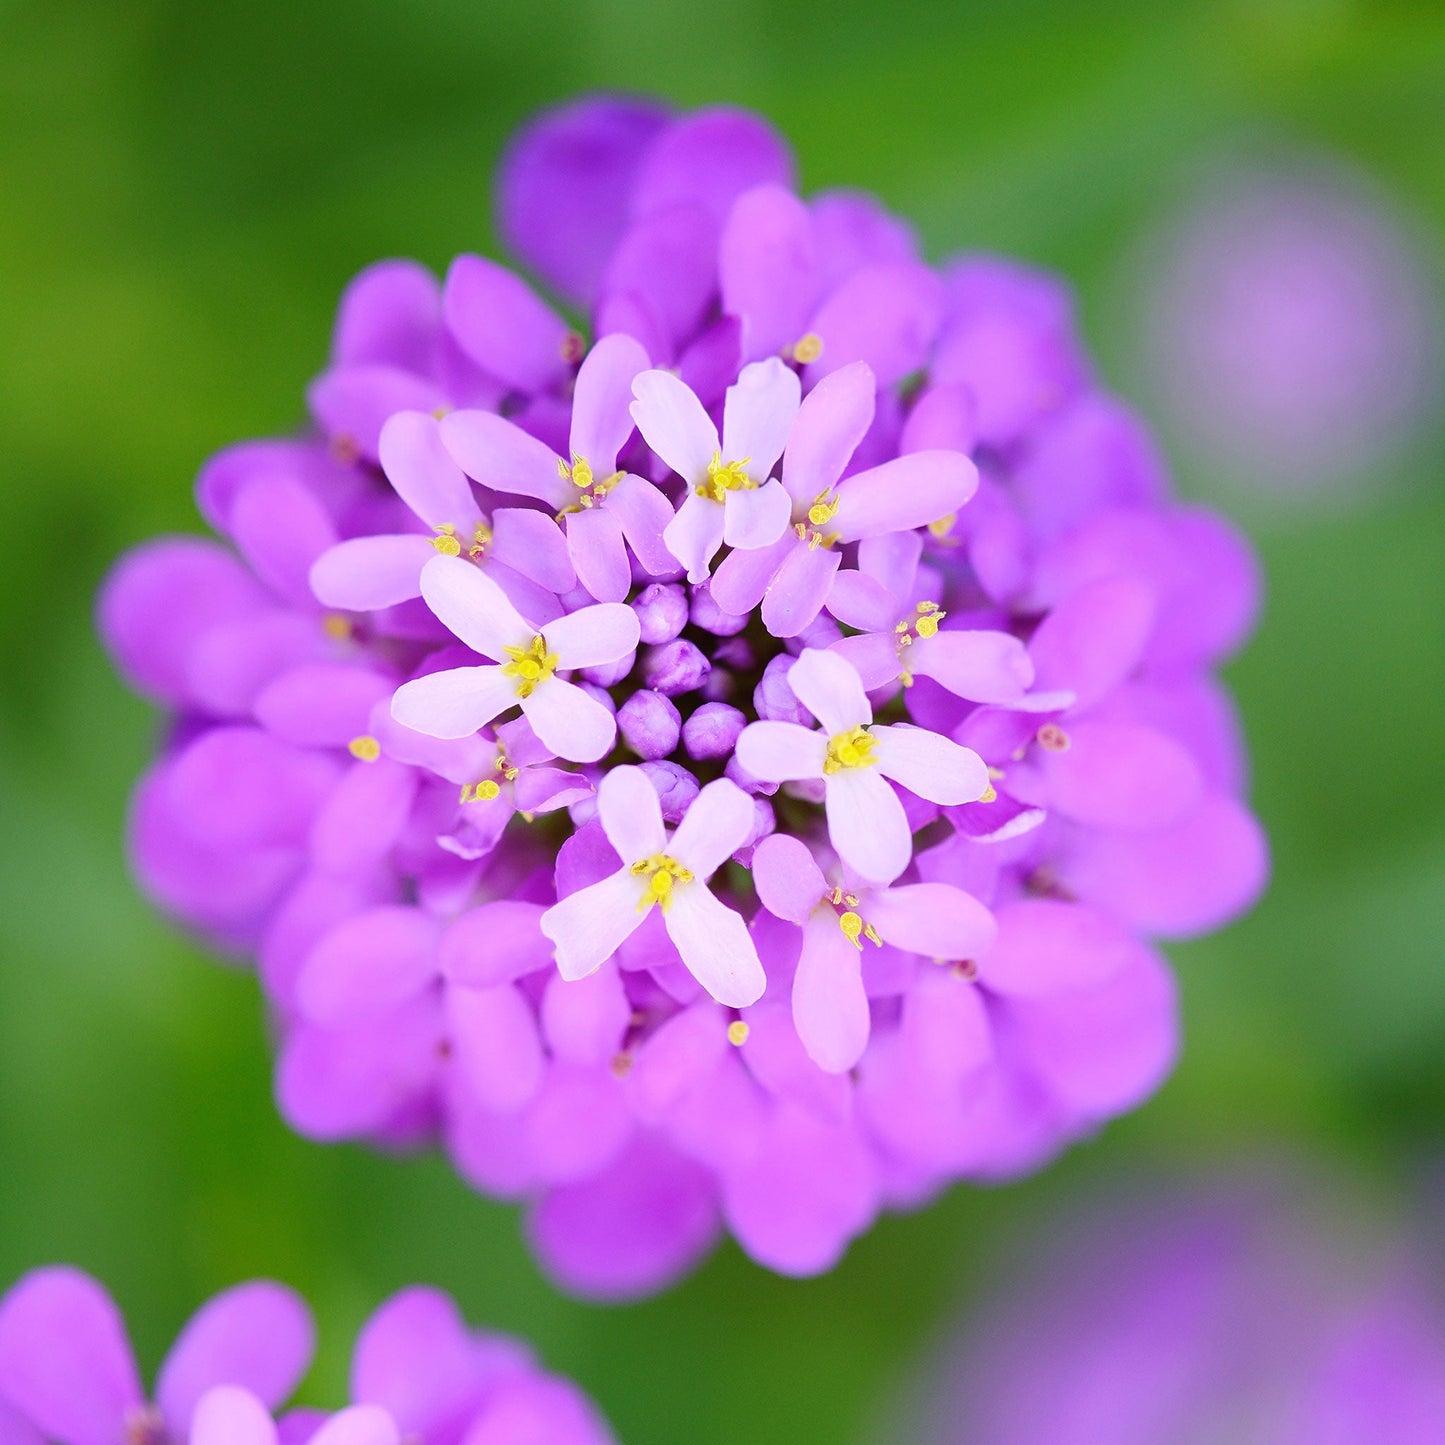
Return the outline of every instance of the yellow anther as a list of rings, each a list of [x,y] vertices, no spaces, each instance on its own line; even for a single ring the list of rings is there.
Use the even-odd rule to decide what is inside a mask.
[[[913,624],[914,630],[919,638],[930,638],[937,634],[941,622],[946,616],[937,603],[931,602],[919,602],[916,609],[917,615]]]
[[[574,452],[570,466],[567,462],[560,458],[558,460],[558,471],[561,478],[586,491],[593,486],[593,471],[587,459]]]
[[[833,519],[839,510],[840,502],[836,494],[829,500],[829,490],[825,489],[814,500],[807,513],[807,521],[815,527],[824,526]]]
[[[928,530],[935,538],[942,540],[950,534],[957,519],[957,513],[951,513],[928,524]]]
[[[861,952],[863,945],[862,940],[866,939],[877,946],[881,946],[881,939],[874,927],[866,922],[856,911],[850,909],[838,916],[840,929],[850,942]]]
[[[665,915],[669,910],[675,884],[693,882],[694,874],[676,860],[665,854],[656,854],[636,862],[631,867],[632,874],[649,878],[648,888],[639,902],[637,912],[644,913],[656,903]]]
[[[493,539],[493,534],[490,528],[483,523],[478,523],[474,530],[472,542],[468,550],[468,556],[474,560],[479,560],[490,546]]]
[[[977,801],[983,803],[992,803],[996,801],[998,796],[997,791],[991,782]]]
[[[811,364],[819,359],[823,351],[823,339],[814,332],[807,332],[793,344],[792,351],[793,358],[798,362],[804,364]]]
[[[726,1032],[729,1043],[736,1047],[741,1047],[746,1043],[750,1033],[750,1026],[744,1020],[734,1020],[729,1024]]]
[[[706,480],[697,484],[695,488],[696,493],[722,503],[728,491],[757,489],[758,484],[747,473],[745,469],[751,458],[747,457],[723,463],[720,451],[715,450],[708,466]]]
[[[374,736],[363,734],[353,738],[348,745],[348,750],[353,757],[359,761],[374,762],[381,756],[381,746],[379,742]]]
[[[461,544],[456,535],[456,529],[453,524],[447,523],[434,528],[438,535],[432,539],[432,544],[438,553],[448,556],[458,556],[461,551]]]
[[[342,613],[330,612],[324,615],[321,623],[324,634],[331,640],[337,642],[349,641],[352,635],[352,621]]]
[[[585,338],[579,333],[574,330],[570,330],[562,337],[559,349],[562,361],[570,366],[581,361],[586,352],[586,345]]]
[[[509,760],[504,752],[499,750],[495,766],[496,770],[508,781],[512,781],[519,775],[520,769]]]
[[[1037,730],[1036,739],[1042,748],[1051,752],[1067,752],[1072,742],[1063,728],[1053,723],[1045,723]]]
[[[858,726],[846,732],[838,734],[830,738],[824,763],[824,773],[830,775],[844,770],[874,765],[877,760],[871,756],[876,745],[875,740],[864,727]]]
[[[501,790],[500,786],[495,780],[487,779],[477,783],[464,785],[461,790],[460,801],[464,804],[472,802],[489,801],[493,800],[500,796]]]
[[[503,649],[510,660],[501,667],[503,675],[517,678],[516,693],[519,698],[529,698],[537,686],[555,673],[559,658],[557,654],[548,651],[544,635],[536,634],[527,648],[507,646]]]

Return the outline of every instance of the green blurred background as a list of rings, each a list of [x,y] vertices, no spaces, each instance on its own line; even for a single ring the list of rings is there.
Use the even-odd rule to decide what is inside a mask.
[[[0,2],[0,859],[0,1286],[37,1262],[76,1260],[112,1285],[149,1368],[193,1305],[227,1283],[264,1272],[293,1282],[315,1302],[324,1340],[310,1395],[336,1398],[355,1324],[390,1290],[420,1279],[452,1288],[471,1319],[529,1335],[552,1366],[578,1377],[632,1444],[854,1440],[999,1252],[1064,1224],[1070,1201],[1116,1174],[1229,1168],[1244,1155],[1304,1150],[1398,1209],[1437,1157],[1445,1108],[1445,464],[1438,430],[1374,475],[1356,507],[1248,512],[1269,573],[1269,602],[1257,641],[1229,673],[1248,723],[1259,807],[1276,850],[1273,890],[1255,914],[1215,939],[1171,950],[1183,978],[1187,1041],[1181,1069],[1153,1103],[1029,1183],[991,1192],[960,1188],[926,1213],[883,1221],[829,1278],[801,1283],[769,1277],[730,1247],[665,1299],[619,1310],[582,1306],[554,1295],[528,1260],[512,1211],[476,1198],[434,1157],[400,1161],[299,1142],[275,1118],[258,993],[156,918],[127,879],[119,844],[126,791],[151,750],[157,719],[115,681],[90,632],[97,581],[121,549],[159,530],[199,530],[188,487],[201,459],[231,441],[298,425],[304,385],[323,363],[334,301],[348,276],[375,257],[413,254],[440,270],[456,251],[491,248],[489,180],[504,137],[534,108],[591,87],[651,91],[684,106],[731,100],[766,112],[795,142],[805,187],[866,186],[917,222],[931,255],[986,246],[1062,271],[1078,286],[1084,328],[1113,384],[1137,396],[1143,383],[1127,315],[1131,250],[1201,159],[1245,136],[1327,150],[1364,169],[1414,220],[1429,252],[1445,228],[1445,20],[1439,7],[1271,0],[1184,4],[1043,0],[985,3],[593,0],[573,6],[261,0],[235,7],[176,0]],[[1216,481],[1174,451],[1184,489],[1209,492]]]

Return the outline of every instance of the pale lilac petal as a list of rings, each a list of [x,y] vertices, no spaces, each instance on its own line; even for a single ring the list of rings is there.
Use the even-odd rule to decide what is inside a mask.
[[[504,508],[492,513],[492,541],[486,553],[487,557],[533,580],[541,587],[552,593],[566,593],[575,585],[576,579],[565,536],[554,520],[540,512],[525,508]]]
[[[481,988],[508,983],[552,964],[552,947],[539,926],[543,908],[537,904],[507,899],[484,903],[459,916],[448,928],[437,949],[437,968],[454,983]]]
[[[544,913],[539,926],[554,943],[559,971],[567,981],[584,977],[605,962],[644,920],[639,906],[646,892],[646,880],[632,873],[630,863],[612,875],[561,900]]]
[[[392,717],[403,726],[439,739],[459,739],[469,737],[519,701],[513,679],[505,676],[499,666],[479,666],[452,669],[418,678],[402,685],[392,699]]]
[[[189,1410],[182,1418],[186,1423],[181,1427],[173,1417],[167,1421],[173,1431],[184,1431],[190,1445],[276,1445],[277,1431],[268,1408],[248,1389],[224,1383],[205,1392],[195,1406],[193,1417]]]
[[[558,757],[580,763],[595,762],[611,749],[616,737],[616,722],[612,713],[584,689],[554,676],[535,689],[528,697],[517,699],[525,716],[540,740]]]
[[[244,1386],[267,1409],[276,1409],[288,1400],[310,1365],[315,1346],[314,1329],[308,1307],[294,1291],[271,1281],[253,1281],[230,1289],[214,1297],[190,1319],[169,1352],[158,1374],[155,1399],[173,1432],[186,1432],[202,1395],[214,1385]]]
[[[635,428],[631,413],[633,380],[650,365],[646,351],[631,337],[620,333],[601,338],[580,366],[574,389],[570,438],[570,452],[588,461],[599,481],[613,470],[617,456]]]
[[[1091,706],[1134,672],[1142,659],[1155,619],[1155,596],[1153,590],[1137,578],[1122,576],[1105,578],[1082,587],[1065,597],[1040,624],[1028,644],[1040,689],[1067,690],[1074,693],[1080,710]]]
[[[763,600],[762,615],[764,623],[773,635],[782,638],[794,637],[804,632],[821,612],[830,592],[840,564],[840,554],[832,548],[798,545],[789,552],[769,585]]]
[[[842,655],[857,672],[865,689],[871,692],[897,680],[904,667],[892,633],[875,632],[842,638],[829,649]]]
[[[895,599],[895,612],[913,600],[924,544],[923,536],[917,531],[883,533],[863,538],[859,543],[857,554],[859,571],[879,584]]]
[[[420,588],[428,606],[450,631],[480,655],[500,661],[506,659],[506,646],[526,646],[538,630],[515,609],[497,582],[475,566],[459,557],[435,556],[423,569]]]
[[[626,597],[633,580],[621,523],[610,507],[591,507],[567,515],[565,520],[567,541],[577,578],[589,594],[601,602],[620,602]]]
[[[438,977],[437,948],[442,930],[441,922],[415,907],[391,906],[365,910],[332,929],[307,956],[296,983],[296,998],[301,1011],[314,1022],[329,1027],[342,1027],[384,1014],[423,990]]]
[[[339,301],[331,348],[332,359],[339,363],[388,363],[423,374],[431,372],[442,316],[440,284],[426,267],[411,260],[386,260],[367,266],[346,286]]]
[[[774,479],[755,489],[742,489],[729,493],[724,504],[724,520],[723,537],[728,546],[745,551],[769,547],[788,531],[791,515],[790,500],[781,483]]]
[[[473,255],[458,256],[449,269],[442,296],[447,325],[467,355],[489,374],[525,393],[544,391],[560,380],[566,370],[573,337],[571,329],[520,277],[489,259]]]
[[[440,420],[440,435],[449,454],[468,476],[494,491],[535,498],[555,509],[567,504],[575,490],[558,472],[558,458],[553,450],[510,421],[494,413],[478,410],[463,410],[450,412]]]
[[[71,1267],[59,1266],[34,1270],[13,1286],[0,1304],[0,1396],[24,1413],[49,1439],[64,1445],[115,1445],[122,1435],[125,1415],[144,1404],[138,1373],[120,1314],[104,1289],[90,1277]]]
[[[858,1062],[866,1047],[872,1022],[861,973],[861,953],[842,931],[835,914],[820,911],[805,924],[801,951],[792,989],[792,1015],[798,1036],[811,1059],[829,1073],[844,1073]]]
[[[799,543],[794,535],[786,531],[772,545],[752,550],[731,552],[719,566],[710,583],[710,591],[713,599],[724,612],[739,617],[745,617],[763,599],[769,583],[784,560]]]
[[[1007,705],[1016,703],[1034,683],[1034,667],[1028,650],[1013,635],[999,631],[943,629],[931,637],[918,637],[904,653],[901,662],[915,675],[930,677],[955,695],[979,703]]]
[[[666,838],[658,794],[645,772],[639,767],[624,765],[609,770],[598,785],[597,796],[598,816],[609,841],[624,863],[629,864],[665,851]]]
[[[858,569],[844,568],[836,572],[829,590],[826,604],[828,612],[838,621],[863,633],[890,635],[880,639],[894,652],[897,641],[891,636],[900,611],[898,597],[880,581]],[[844,642],[858,642],[859,638],[844,638]],[[913,533],[888,535],[913,537]]]
[[[960,510],[974,493],[978,484],[978,471],[971,460],[959,452],[925,451],[902,456],[854,476],[838,486],[839,509],[828,527],[846,541],[926,526]]]
[[[752,799],[732,781],[722,777],[705,785],[691,804],[668,844],[667,851],[701,880],[709,877],[752,835],[755,819]]]
[[[636,648],[640,639],[640,624],[635,610],[619,602],[606,602],[583,608],[559,618],[547,625],[545,636],[548,649],[557,654],[559,668],[572,669],[601,665],[618,661]]]
[[[877,386],[874,374],[865,362],[855,362],[834,371],[815,386],[802,403],[787,442],[783,460],[782,480],[793,499],[805,507],[824,491],[835,485],[874,419]]]
[[[819,266],[811,216],[803,203],[783,186],[758,186],[739,197],[729,213],[718,247],[719,282],[724,312],[743,319],[744,357],[751,360],[782,352],[803,336],[819,289]]]
[[[686,967],[713,998],[726,1007],[743,1008],[757,1001],[766,988],[766,978],[755,946],[742,916],[716,899],[700,881],[675,888],[663,922]]]
[[[663,370],[649,370],[638,375],[633,382],[632,418],[651,450],[691,486],[705,479],[708,466],[721,446],[715,427],[695,395],[683,382],[671,373]]]
[[[745,728],[737,739],[736,754],[739,765],[748,773],[762,781],[775,783],[822,777],[827,748],[827,738],[824,733],[793,723],[774,721],[760,721]]]
[[[421,595],[420,577],[423,567],[437,555],[428,536],[403,534],[359,537],[340,542],[324,551],[309,568],[309,585],[314,596],[323,606],[350,611],[372,611],[393,606]]]
[[[674,509],[661,489],[640,477],[629,473],[623,477],[607,495],[605,509],[619,518],[628,544],[641,565],[650,575],[658,576],[675,571],[676,561],[664,540],[665,530],[674,517]]]
[[[342,1410],[333,1416],[312,1436],[306,1445],[397,1445],[401,1438],[396,1421],[388,1411],[373,1405],[357,1405]]]
[[[662,535],[669,552],[687,569],[688,580],[696,584],[706,580],[710,561],[723,544],[725,506],[690,490]]]
[[[998,931],[994,946],[977,959],[980,982],[993,992],[1015,997],[1041,997],[1089,989],[1107,982],[1126,967],[1135,944],[1126,929],[1102,913],[1074,904],[1044,898],[1010,902],[995,913]]]
[[[994,1055],[993,1030],[980,989],[947,968],[924,969],[904,999],[901,1033],[909,1059],[922,1077],[955,1084],[988,1064]]]
[[[371,462],[378,458],[380,433],[388,417],[402,410],[432,411],[447,404],[447,396],[436,381],[395,365],[370,363],[335,365],[316,378],[305,391],[308,408],[326,434]]]
[[[866,921],[874,926],[887,944],[934,959],[949,961],[976,959],[993,947],[998,928],[990,910],[964,890],[945,883],[929,882],[899,886],[869,894],[863,908]]]
[[[754,481],[763,482],[782,455],[801,402],[801,384],[796,372],[777,356],[745,366],[725,395],[722,443],[723,461],[747,461],[746,472]]]
[[[752,865],[753,880],[763,907],[776,916],[793,923],[803,923],[828,890],[825,880],[811,852],[802,840],[787,834],[775,833],[762,840],[753,854]]]
[[[541,1081],[545,1062],[534,1009],[515,985],[509,983],[490,988],[454,987],[447,989],[444,1008],[453,1059],[474,1099],[487,1110],[504,1115],[519,1112],[533,1097]]]
[[[738,196],[755,186],[771,183],[786,187],[792,183],[793,169],[787,146],[764,120],[747,112],[723,106],[696,111],[668,126],[644,157],[633,189],[633,206],[639,216],[682,203],[701,205],[720,227]]]
[[[467,534],[481,515],[470,482],[444,446],[437,417],[429,413],[410,411],[393,414],[382,428],[378,448],[382,467],[390,483],[409,508],[428,528],[436,529],[448,524]]]
[[[1194,758],[1180,743],[1154,728],[1135,723],[1085,719],[1068,727],[1069,746],[1064,752],[1041,751],[1040,766],[1045,780],[1047,805],[1076,820],[1105,828],[1149,830],[1168,827],[1181,822],[1203,797],[1203,780]]]
[[[810,383],[846,364],[863,359],[871,366],[881,388],[891,387],[924,365],[941,318],[942,285],[930,267],[914,262],[870,264],[853,273],[826,300],[813,319],[812,328],[823,341],[822,356],[806,370]]]
[[[810,648],[803,652],[790,668],[787,677],[788,683],[797,698],[819,721],[828,735],[833,736],[872,723],[872,710],[857,673],[844,658],[832,651]]]
[[[907,724],[875,727],[871,732],[875,745],[872,757],[879,771],[919,796],[940,804],[958,804],[972,802],[983,796],[990,784],[986,766],[978,754],[937,733]]]
[[[351,1367],[351,1396],[356,1402],[383,1407],[407,1434],[421,1440],[450,1423],[473,1397],[477,1386],[476,1346],[455,1303],[439,1289],[412,1286],[391,1297],[366,1321],[357,1340]]]
[[[830,840],[843,862],[861,877],[875,883],[889,883],[906,869],[912,855],[912,837],[902,802],[882,775],[873,767],[844,769],[826,778],[825,810]]]

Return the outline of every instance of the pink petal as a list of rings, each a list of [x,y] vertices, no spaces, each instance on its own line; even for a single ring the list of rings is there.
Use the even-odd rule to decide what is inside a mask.
[[[499,900],[479,905],[462,914],[448,928],[437,949],[437,964],[443,975],[455,983],[482,988],[508,983],[552,965],[552,946],[540,929],[541,905],[519,901]]]
[[[1105,828],[1148,830],[1179,824],[1202,798],[1203,782],[1196,763],[1185,748],[1160,731],[1140,724],[1086,719],[1068,726],[1069,747],[1063,752],[1042,752],[1039,763],[1045,781],[1047,805],[1078,821]]]
[[[988,952],[995,942],[998,929],[992,912],[964,890],[944,883],[925,882],[876,891],[867,896],[862,911],[867,922],[875,927],[886,943],[935,960],[974,960]]]
[[[413,512],[429,529],[448,524],[468,533],[481,515],[469,480],[445,448],[437,418],[429,412],[408,411],[392,415],[382,428],[378,449],[383,470],[396,492]]]
[[[624,863],[630,864],[666,850],[666,838],[658,795],[647,774],[638,766],[624,765],[610,769],[599,783],[597,793],[598,816],[609,841]]]
[[[786,492],[778,480],[769,480],[757,489],[730,492],[724,504],[724,540],[730,547],[747,550],[771,547],[788,530],[791,516],[791,504]]]
[[[621,522],[610,507],[593,507],[567,515],[565,520],[567,541],[577,578],[589,594],[601,602],[622,602],[631,587],[632,575]]]
[[[449,413],[440,420],[440,435],[449,454],[467,475],[494,491],[535,498],[555,509],[567,504],[575,490],[558,472],[558,458],[552,449],[500,415],[480,410],[462,410]]]
[[[630,411],[633,380],[650,365],[646,351],[631,337],[619,333],[600,339],[580,366],[574,389],[569,447],[572,453],[587,460],[599,481],[613,470],[618,454],[635,428]]]
[[[1134,943],[1128,931],[1096,910],[1054,900],[1040,899],[1010,902],[995,913],[998,931],[994,946],[977,960],[980,980],[990,991],[1010,996],[1039,997],[1088,989],[1106,982],[1127,965]]]
[[[726,1007],[743,1008],[755,1002],[763,994],[767,981],[754,943],[741,916],[717,900],[700,880],[675,888],[663,922],[687,968],[711,996]]]
[[[783,462],[783,483],[795,501],[806,508],[820,493],[835,485],[873,422],[876,400],[876,378],[866,363],[860,361],[838,368],[818,383],[803,401],[787,441]]]
[[[392,717],[404,726],[440,739],[459,739],[471,736],[501,713],[518,702],[513,679],[504,676],[500,666],[479,666],[452,669],[415,679],[399,688],[392,701]]]
[[[878,583],[895,599],[893,613],[888,620],[889,626],[897,617],[899,610],[915,597],[915,590],[924,543],[922,535],[917,532],[893,532],[863,538],[858,545],[858,567],[861,572]]]
[[[604,963],[644,920],[638,906],[645,892],[645,883],[631,872],[630,863],[617,872],[560,900],[544,913],[539,923],[543,932],[554,943],[559,971],[565,980],[581,979]]]
[[[766,479],[785,448],[800,405],[801,385],[796,372],[777,356],[743,366],[737,381],[726,390],[722,439],[723,461],[747,460],[747,474],[758,483]]]
[[[736,755],[739,765],[755,778],[767,782],[781,782],[822,777],[827,748],[827,738],[824,733],[792,723],[767,720],[748,725],[738,737]]]
[[[575,611],[548,624],[545,635],[548,649],[558,655],[558,667],[566,669],[584,668],[618,661],[636,648],[640,639],[640,623],[635,611],[621,602],[604,602]]]
[[[442,924],[416,907],[391,906],[371,909],[354,916],[329,932],[308,955],[297,981],[296,994],[300,1010],[313,1022],[329,1027],[344,1027],[387,1013],[428,986],[439,976],[437,950]]]
[[[709,877],[752,835],[755,819],[752,799],[731,780],[720,778],[705,785],[691,804],[667,846],[667,851],[701,880]]]
[[[710,561],[723,544],[725,506],[689,490],[674,518],[667,525],[663,533],[663,540],[670,552],[687,570],[689,580],[695,584],[706,580]]]
[[[340,542],[321,553],[309,570],[309,586],[316,599],[326,607],[355,611],[372,611],[396,605],[421,595],[420,575],[425,564],[438,556],[429,538],[415,534],[364,536]]]
[[[663,539],[665,530],[674,517],[674,509],[664,493],[656,486],[633,474],[628,474],[621,479],[607,496],[605,509],[620,520],[626,539],[638,561],[650,575],[657,576],[673,572],[676,562]]]
[[[775,833],[762,840],[753,854],[752,873],[762,906],[779,918],[798,924],[804,923],[828,889],[824,878],[809,848],[799,838],[786,834]]]
[[[796,636],[805,631],[817,617],[829,595],[840,564],[840,554],[832,548],[801,545],[793,546],[770,582],[763,601],[762,614],[765,625],[774,636],[785,638]]]
[[[802,653],[788,670],[788,683],[797,698],[819,720],[829,737],[872,723],[872,710],[857,673],[844,658],[832,651],[810,648]]]
[[[945,451],[926,451],[908,454],[851,477],[838,486],[838,511],[829,526],[845,541],[926,526],[960,510],[978,488],[978,471],[964,454]]]
[[[544,1058],[535,1014],[529,1002],[514,984],[503,984],[492,988],[450,987],[445,993],[445,1016],[453,1059],[475,1101],[487,1110],[504,1115],[518,1113],[534,1096],[544,1073]]]
[[[1023,644],[1011,634],[998,631],[944,629],[929,637],[917,638],[902,656],[903,665],[916,675],[930,677],[957,696],[979,703],[1006,705],[1016,703],[1034,682],[1034,667]]]
[[[580,980],[569,981],[556,974],[548,981],[541,1004],[541,1026],[552,1056],[585,1065],[607,1065],[619,1052],[632,1019],[632,1005],[617,967],[609,962]]]
[[[633,383],[634,402],[631,407],[631,415],[649,448],[692,487],[705,478],[708,466],[720,444],[715,427],[697,398],[683,382],[666,370],[648,370],[636,377]]]
[[[576,579],[565,536],[552,518],[529,508],[504,508],[492,513],[493,540],[486,554],[489,558],[533,580],[542,588],[553,593],[566,593],[575,585]]]
[[[906,724],[876,727],[870,731],[875,745],[872,757],[879,771],[919,796],[941,804],[960,804],[974,801],[983,796],[990,784],[986,765],[978,754],[939,734]]]
[[[809,210],[789,191],[773,184],[754,188],[738,198],[728,216],[718,247],[719,277],[723,311],[744,320],[744,357],[754,359],[781,352],[802,337],[816,298],[819,281],[817,253]]]
[[[821,911],[807,922],[792,992],[792,1015],[798,1034],[809,1056],[827,1073],[844,1073],[858,1063],[867,1045],[871,1023],[870,1009],[861,977],[861,954],[843,933],[834,914]]]
[[[881,388],[890,387],[924,365],[939,324],[942,305],[942,287],[936,275],[920,262],[870,264],[861,268],[835,289],[815,315],[811,327],[823,341],[822,357],[806,369],[809,384],[849,363],[860,360],[869,363]]]
[[[431,610],[454,634],[480,655],[501,661],[506,658],[506,646],[526,646],[538,630],[518,613],[497,582],[477,567],[459,557],[436,556],[422,569],[421,592]]]
[[[38,1269],[22,1277],[0,1301],[0,1397],[29,1417],[48,1439],[70,1445],[114,1445],[122,1436],[126,1414],[144,1405],[140,1381],[121,1316],[104,1288],[79,1270],[64,1266]]]
[[[512,387],[527,393],[546,391],[564,375],[572,330],[522,279],[493,261],[473,255],[462,255],[451,264],[442,296],[447,325],[469,357],[486,371]]]
[[[1081,711],[1102,698],[1133,673],[1141,661],[1155,619],[1154,590],[1135,578],[1120,575],[1087,584],[1065,597],[1040,624],[1028,645],[1040,690],[1066,690],[1074,693]]]
[[[191,1318],[170,1350],[158,1374],[155,1398],[173,1433],[188,1431],[201,1395],[217,1384],[243,1386],[267,1409],[276,1409],[287,1401],[308,1369],[314,1352],[315,1334],[309,1309],[295,1292],[277,1283],[261,1280],[238,1285],[214,1297]]]
[[[616,719],[602,703],[580,687],[554,676],[537,687],[528,697],[518,699],[524,714],[538,737],[557,757],[580,763],[595,762],[610,750],[616,738]]]
[[[183,1416],[189,1445],[276,1445],[277,1431],[268,1409],[249,1389],[224,1383],[207,1391],[195,1406],[193,1420],[189,1411]]]
[[[873,883],[889,883],[906,869],[912,855],[912,836],[901,800],[881,774],[871,766],[842,770],[826,778],[825,808],[830,840],[843,862],[861,877]]]

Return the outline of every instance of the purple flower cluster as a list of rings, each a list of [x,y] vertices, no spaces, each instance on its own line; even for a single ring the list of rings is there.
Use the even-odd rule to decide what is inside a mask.
[[[755,117],[721,109],[675,118],[642,103],[594,99],[542,117],[511,148],[500,183],[502,230],[540,278],[590,317],[591,343],[517,275],[476,255],[456,259],[442,284],[408,261],[371,267],[344,294],[329,367],[311,389],[312,435],[229,449],[201,471],[200,510],[224,540],[159,539],[121,560],[100,601],[101,630],[126,676],[174,714],[166,747],[136,793],[129,836],[138,875],[164,908],[256,965],[279,1031],[278,1102],[303,1135],[407,1145],[438,1138],[475,1188],[530,1201],[532,1240],[556,1280],[604,1298],[654,1290],[694,1264],[726,1224],[754,1259],[789,1274],[825,1270],[883,1208],[913,1206],[952,1181],[1018,1175],[1151,1093],[1177,1048],[1174,982],[1148,939],[1208,930],[1249,905],[1266,872],[1230,703],[1212,673],[1251,628],[1258,586],[1250,550],[1215,516],[1171,502],[1162,462],[1137,419],[1095,382],[1057,282],[991,258],[924,265],[906,227],[859,194],[795,195],[787,150]]]
[[[470,1331],[448,1295],[423,1286],[404,1290],[383,1305],[364,1325],[354,1348],[349,1407],[333,1413],[300,1407],[278,1415],[310,1368],[315,1335],[308,1307],[290,1289],[264,1280],[239,1285],[213,1298],[187,1323],[159,1369],[152,1393],[144,1389],[120,1314],[103,1286],[77,1269],[60,1266],[34,1270],[0,1299],[0,1441],[5,1445],[301,1445],[458,1445],[611,1445],[613,1436],[591,1402],[574,1384],[541,1371],[524,1346],[506,1336]]]

